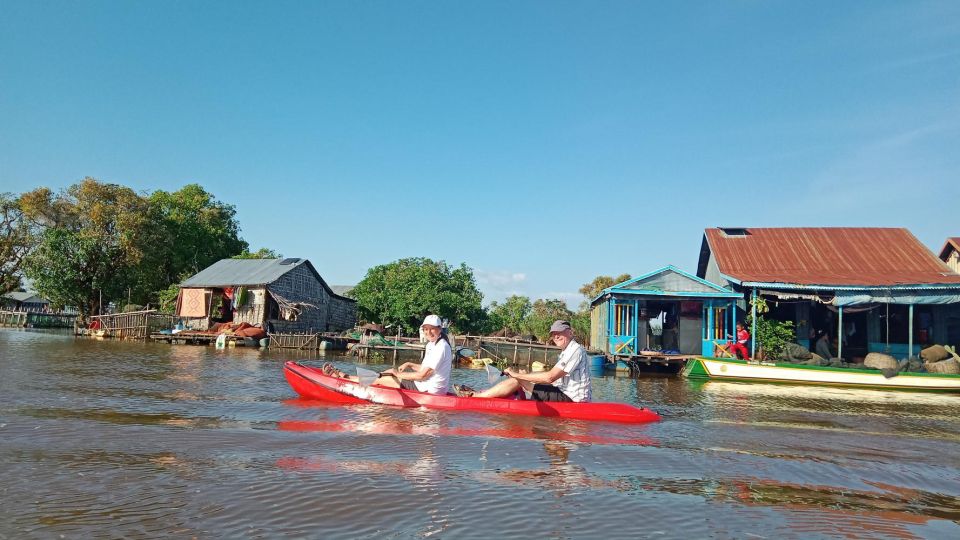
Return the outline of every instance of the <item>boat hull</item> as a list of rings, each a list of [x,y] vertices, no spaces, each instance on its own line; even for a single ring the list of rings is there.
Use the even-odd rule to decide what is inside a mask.
[[[490,398],[464,398],[451,395],[438,395],[373,385],[365,387],[355,382],[325,375],[321,370],[294,362],[285,362],[284,375],[294,391],[304,398],[347,404],[377,404],[404,407],[423,407],[432,409],[552,417],[591,421],[603,421],[627,423],[642,423],[659,421],[661,417],[654,411],[621,403],[568,403]]]
[[[740,360],[699,357],[688,360],[683,372],[688,378],[793,384],[806,384],[894,390],[960,393],[960,375],[953,375],[926,373],[904,373],[888,378],[878,371],[874,370],[801,365],[796,364],[756,362]]]

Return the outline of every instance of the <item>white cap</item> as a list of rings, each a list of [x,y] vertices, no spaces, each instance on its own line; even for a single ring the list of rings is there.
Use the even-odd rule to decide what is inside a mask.
[[[442,322],[439,316],[433,314],[426,316],[421,326],[428,325],[438,327],[442,327]]]

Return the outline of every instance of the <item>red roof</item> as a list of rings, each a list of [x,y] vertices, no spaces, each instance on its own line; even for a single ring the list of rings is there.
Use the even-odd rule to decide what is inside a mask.
[[[701,265],[705,270],[707,249],[712,252],[722,274],[743,282],[785,283],[805,285],[873,286],[940,284],[960,284],[960,274],[954,273],[906,229],[897,228],[706,228],[701,256]]]
[[[946,241],[943,247],[940,252],[939,258],[944,261],[946,261],[952,249],[954,251],[960,252],[960,237],[949,237]]]

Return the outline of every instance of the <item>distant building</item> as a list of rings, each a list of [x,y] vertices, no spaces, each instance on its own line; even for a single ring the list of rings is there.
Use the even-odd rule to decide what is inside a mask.
[[[793,322],[798,342],[808,347],[813,332],[826,332],[833,341],[833,350],[839,356],[850,358],[862,357],[869,352],[887,352],[899,357],[917,354],[921,347],[934,343],[960,344],[960,275],[949,268],[907,230],[900,228],[719,228],[706,229],[702,241],[697,276],[733,289],[742,295],[741,308],[750,310],[749,300],[754,294],[766,298],[770,311],[766,316],[777,320]]]
[[[1,298],[4,309],[19,311],[28,311],[41,312],[49,310],[49,301],[32,292],[11,292],[4,294]]]
[[[944,261],[951,270],[960,274],[960,237],[952,237],[947,239],[940,253],[939,258]]]
[[[275,333],[293,333],[339,331],[351,328],[356,324],[356,301],[333,292],[308,260],[296,258],[280,259],[223,259],[181,283],[177,306],[177,314],[185,319],[189,328],[203,330],[218,322],[245,322]]]

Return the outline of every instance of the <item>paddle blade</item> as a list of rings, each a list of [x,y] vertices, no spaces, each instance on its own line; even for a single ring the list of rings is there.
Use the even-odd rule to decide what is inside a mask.
[[[357,366],[356,371],[359,382],[362,386],[368,386],[374,383],[379,377],[379,373],[375,371],[370,370]]]
[[[501,370],[495,366],[489,364],[485,364],[485,369],[487,376],[488,382],[491,386],[498,381],[503,374]]]

